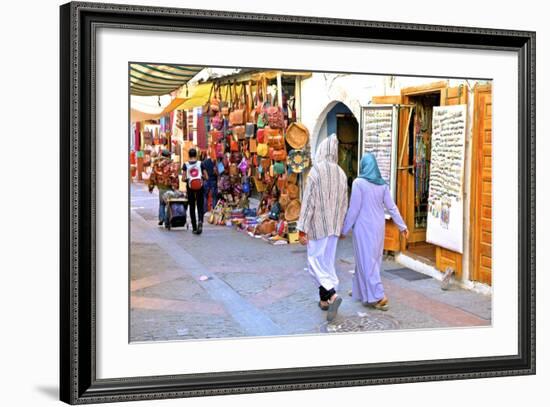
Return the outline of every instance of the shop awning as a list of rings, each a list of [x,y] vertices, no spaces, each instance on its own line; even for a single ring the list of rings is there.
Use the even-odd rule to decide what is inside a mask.
[[[186,100],[185,98],[174,98],[170,103],[170,104],[165,107],[161,112],[155,113],[144,112],[134,108],[131,108],[131,122],[141,121],[148,120],[155,120],[167,115],[174,110]]]
[[[175,65],[159,65],[134,63],[130,65],[130,80],[131,94],[139,96],[149,96],[164,95],[173,92],[193,78],[199,72],[204,68],[197,66]]]
[[[159,118],[161,114],[156,114],[143,112],[135,109],[131,109],[130,114],[130,121],[133,122],[139,122],[149,120],[155,120]]]
[[[205,105],[208,100],[212,86],[212,83],[206,84],[200,84],[195,87],[189,93],[189,98],[179,105],[177,107],[178,110],[189,110],[195,107],[200,107]]]
[[[196,107],[201,107],[205,105],[208,101],[211,94],[213,83],[203,83],[196,86],[188,92],[189,96],[186,101],[181,104],[176,108],[179,110],[189,110]],[[244,86],[240,83],[234,86],[232,86],[230,91],[229,86],[225,85],[220,85],[220,91],[223,101],[228,101],[234,96],[233,94],[236,90],[238,95],[242,90],[242,86]]]

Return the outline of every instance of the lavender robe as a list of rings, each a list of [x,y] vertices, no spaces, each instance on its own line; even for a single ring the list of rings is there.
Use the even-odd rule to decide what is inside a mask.
[[[388,185],[378,185],[361,178],[356,178],[353,183],[350,205],[345,220],[342,233],[347,234],[353,227],[353,241],[355,253],[356,266],[353,280],[352,293],[353,298],[364,303],[374,303],[384,298],[384,290],[381,282],[380,273],[383,252],[385,228],[384,206],[387,209],[393,220],[401,231],[408,229],[392,199]]]

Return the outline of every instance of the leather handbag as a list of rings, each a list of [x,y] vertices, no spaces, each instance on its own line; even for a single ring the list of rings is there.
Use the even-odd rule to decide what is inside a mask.
[[[258,143],[265,143],[265,129],[263,128],[258,128],[256,134],[256,136]]]
[[[211,94],[213,91],[213,94],[210,99],[210,111],[212,115],[217,114],[220,110],[220,99],[219,94],[220,90],[219,89],[219,85],[213,84],[211,91]]]
[[[275,202],[272,206],[268,216],[270,220],[278,220],[280,215],[281,209],[279,202]]]
[[[263,111],[259,113],[258,116],[256,123],[258,128],[264,128],[267,124],[268,123],[265,115]]]
[[[246,136],[245,133],[246,129],[244,125],[237,125],[233,127],[233,135],[237,137],[238,140],[244,140]]]
[[[287,153],[285,149],[281,149],[279,150],[275,150],[273,153],[273,160],[278,161],[285,161],[287,157]]]
[[[254,137],[255,133],[255,124],[253,123],[247,122],[245,126],[245,137],[249,139]]]
[[[257,140],[252,138],[249,141],[249,151],[252,153],[256,153],[257,151]]]
[[[279,197],[279,203],[281,206],[283,210],[287,208],[286,207],[290,201],[290,198],[287,192],[282,192]]]
[[[280,128],[278,129],[284,128],[284,115],[282,110],[277,106],[270,106],[267,110],[267,119],[268,123],[271,128]]]
[[[240,96],[241,95],[237,96],[236,85],[235,86],[235,98],[236,98],[233,111],[229,115],[229,121],[232,126],[238,125],[243,125],[245,122],[245,109]],[[244,85],[242,85],[241,90],[242,92],[244,89]]]
[[[260,162],[261,167],[265,170],[263,171],[267,171],[271,165],[271,159],[269,158],[262,158]]]
[[[284,137],[279,133],[280,134],[270,135],[268,138],[268,145],[276,150],[284,149],[285,147]]]
[[[218,112],[211,120],[211,127],[217,130],[221,130],[223,127],[224,122],[223,121],[223,117]]]
[[[218,142],[216,145],[216,158],[223,158],[223,157],[225,150],[225,145],[222,143]]]
[[[269,152],[269,148],[267,144],[263,143],[259,143],[257,146],[257,152],[259,156],[265,157],[267,156]]]
[[[229,113],[229,121],[232,126],[238,125],[242,125],[244,122],[244,109],[240,108]]]
[[[280,134],[280,129],[273,128],[269,126],[268,126],[263,129],[264,131],[264,137],[268,140],[272,137]]]
[[[233,152],[238,152],[239,150],[239,145],[238,141],[232,139],[230,142],[230,151]]]
[[[233,163],[239,163],[242,161],[243,157],[242,153],[238,152],[232,152],[230,156],[230,162]]]
[[[217,142],[222,140],[223,138],[223,132],[219,130],[211,130],[210,133],[212,140]]]
[[[276,228],[276,222],[272,220],[267,220],[257,226],[257,231],[258,233],[263,235],[268,234],[270,234],[274,232]]]
[[[225,117],[227,117],[229,115],[230,109],[227,95],[229,90],[229,86],[226,86],[226,95],[225,100],[222,100],[220,105],[221,107],[221,114]]]
[[[275,162],[273,166],[273,173],[279,175],[284,174],[285,170],[285,166],[284,163],[280,162]]]
[[[286,184],[286,174],[283,174],[279,176],[277,180],[277,186],[278,188],[282,195],[283,191],[288,197],[288,195],[285,190]]]

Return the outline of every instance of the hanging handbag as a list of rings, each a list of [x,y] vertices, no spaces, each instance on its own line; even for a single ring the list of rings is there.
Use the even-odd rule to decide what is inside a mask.
[[[284,137],[279,133],[279,134],[270,135],[268,138],[268,145],[276,150],[284,149],[285,147]]]
[[[267,172],[269,169],[271,165],[271,159],[267,158],[262,158],[261,161],[260,161],[263,172]]]
[[[259,143],[257,146],[257,154],[263,157],[267,156],[269,153],[269,148],[267,144],[263,143]]]
[[[231,139],[230,144],[230,151],[233,152],[238,152],[239,150],[239,144],[237,140]]]
[[[230,155],[230,162],[233,163],[240,163],[243,159],[243,155],[242,153],[237,151],[238,152],[232,152]]]
[[[211,94],[213,90],[213,94],[210,100],[209,111],[211,115],[213,115],[217,114],[220,110],[220,98],[218,94],[219,94],[219,85],[215,84],[214,83],[211,90]]]
[[[236,96],[235,105],[233,111],[229,115],[229,121],[232,126],[239,125],[243,125],[245,122],[245,110],[240,95],[237,95],[236,84],[235,87],[235,98]],[[244,83],[241,88],[241,91],[244,90]]]
[[[284,163],[280,162],[275,162],[275,164],[273,164],[273,173],[279,175],[284,174],[285,172],[285,167]]]
[[[288,194],[289,193],[283,192],[282,191],[279,197],[279,203],[282,209],[284,210],[290,201],[290,198]]]
[[[229,115],[230,111],[228,97],[229,85],[226,85],[225,88],[226,92],[225,96],[225,100],[221,102],[221,114],[226,117]]]
[[[258,128],[256,132],[256,136],[258,143],[265,143],[265,129],[263,128]]]
[[[281,207],[279,203],[280,202],[275,202],[272,206],[268,216],[270,220],[279,220],[280,213],[281,211]]]
[[[223,132],[219,130],[211,130],[209,133],[213,142],[218,142],[222,140],[223,138]]]
[[[217,130],[221,130],[223,127],[224,123],[222,115],[219,113],[212,117],[212,118],[210,122],[211,123],[211,127]]]
[[[273,153],[273,160],[278,161],[285,161],[287,157],[287,153],[285,149],[281,149],[279,150],[275,150]]]
[[[277,106],[272,106],[268,108],[267,113],[268,118],[267,119],[268,123],[271,128],[280,128],[278,129],[284,128],[284,115],[281,109]]]
[[[246,129],[244,125],[237,125],[233,127],[232,131],[234,136],[236,136],[238,140],[244,140],[246,137],[245,133]]]
[[[225,167],[222,161],[219,161],[217,164],[217,170],[219,175],[223,174],[224,170],[225,172]]]
[[[255,124],[253,123],[247,122],[245,126],[245,137],[249,139],[254,137],[255,133]]]
[[[249,141],[249,149],[251,153],[256,153],[257,151],[257,140],[252,138]]]

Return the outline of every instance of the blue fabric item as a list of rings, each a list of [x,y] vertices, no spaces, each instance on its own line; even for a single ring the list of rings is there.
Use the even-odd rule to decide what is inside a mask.
[[[371,183],[379,185],[383,185],[386,184],[380,173],[375,156],[371,153],[366,153],[362,158],[360,164],[360,172],[359,177],[365,179]]]

